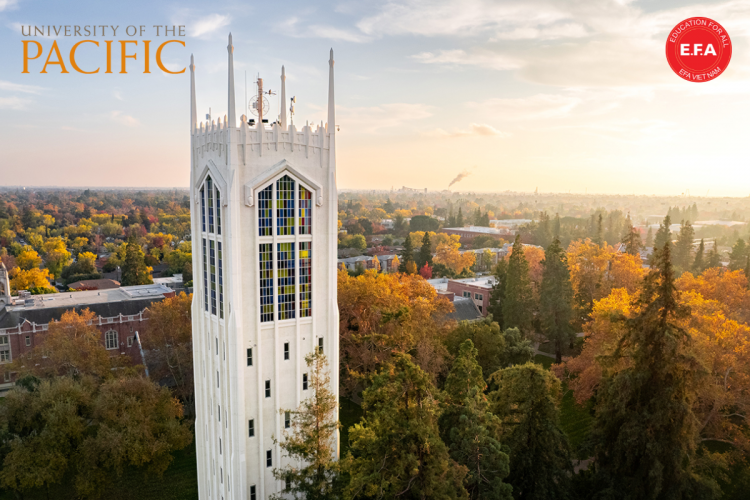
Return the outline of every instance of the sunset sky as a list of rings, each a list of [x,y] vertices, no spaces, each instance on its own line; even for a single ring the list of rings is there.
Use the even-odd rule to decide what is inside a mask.
[[[198,116],[226,114],[226,44],[230,30],[234,39],[238,116],[244,112],[245,71],[250,94],[258,73],[272,90],[278,91],[281,65],[286,65],[288,96],[297,95],[295,123],[325,119],[328,50],[335,49],[336,73],[338,187],[358,189],[423,188],[444,189],[460,171],[470,174],[451,189],[478,191],[582,192],[750,196],[750,54],[750,2],[606,1],[466,0],[456,1],[226,2],[80,1],[0,0],[0,185],[186,187],[189,179],[189,74],[167,75],[157,70],[152,54],[164,37],[127,37],[125,26],[163,24],[187,26],[186,48],[173,44],[163,52],[168,68],[181,69],[195,53]],[[53,39],[38,37],[46,53],[30,64],[30,74],[22,74],[22,25],[88,25],[120,25],[117,37],[90,37],[95,40],[152,39],[151,74],[143,75],[142,42],[130,74],[119,74],[119,47],[115,47],[114,74],[59,74],[58,66],[39,74]],[[693,16],[707,16],[725,26],[733,42],[733,58],[725,74],[708,83],[689,83],[676,76],[666,63],[665,44],[670,29],[680,21]],[[79,65],[87,69],[105,65],[104,43],[80,48]],[[66,62],[71,45],[85,38],[57,39]],[[279,113],[278,99],[272,98],[271,118]]]

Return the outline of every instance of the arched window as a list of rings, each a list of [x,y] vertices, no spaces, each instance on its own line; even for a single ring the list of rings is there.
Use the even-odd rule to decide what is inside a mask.
[[[110,330],[105,333],[105,346],[107,350],[117,349],[119,345],[118,340],[118,333],[114,330]]]
[[[224,314],[223,308],[224,304],[223,289],[224,284],[223,275],[223,257],[221,237],[222,229],[221,193],[215,182],[209,174],[203,183],[200,190],[201,202],[201,229],[204,234],[202,240],[203,288],[204,311],[223,318]]]

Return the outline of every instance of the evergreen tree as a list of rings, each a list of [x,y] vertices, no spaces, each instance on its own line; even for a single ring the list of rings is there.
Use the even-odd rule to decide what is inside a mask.
[[[706,269],[711,268],[722,267],[722,265],[718,251],[716,239],[714,242],[712,249],[708,253],[705,267]]]
[[[497,371],[490,378],[490,383],[499,389],[490,393],[490,411],[501,419],[501,442],[510,447],[510,474],[507,480],[513,487],[513,497],[519,500],[569,499],[570,477],[572,473],[570,448],[566,437],[559,424],[559,413],[558,404],[561,394],[561,383],[552,373],[534,362]]]
[[[671,219],[670,215],[667,215],[657,231],[654,242],[654,249],[650,261],[651,266],[658,266],[658,261],[662,252],[664,247],[667,246],[670,248],[670,254],[672,249],[672,241],[670,228],[671,224]]]
[[[536,229],[535,239],[535,243],[545,248],[551,244],[552,238],[549,215],[545,212],[540,212],[540,219]]]
[[[478,207],[474,215],[473,219],[473,224],[477,226],[480,226],[482,222],[482,216],[481,209]]]
[[[286,467],[273,469],[273,474],[276,479],[285,481],[286,487],[282,493],[271,497],[279,500],[287,498],[290,493],[295,498],[304,498],[308,500],[320,500],[341,498],[342,486],[339,474],[339,462],[334,459],[335,453],[334,446],[339,423],[336,419],[337,400],[335,395],[330,389],[330,375],[325,355],[316,350],[305,358],[308,369],[311,397],[302,402],[296,411],[290,412],[291,430],[280,444],[281,449],[290,462]],[[274,439],[274,445],[279,443]]]
[[[505,328],[517,327],[525,331],[530,331],[533,312],[533,300],[532,289],[529,274],[529,264],[525,257],[520,235],[516,235],[511,255],[509,259],[506,280],[505,295],[503,301],[503,320]]]
[[[653,231],[651,227],[649,227],[647,231],[647,234],[645,244],[646,247],[653,247],[654,242],[654,238]]]
[[[489,411],[489,403],[483,392],[486,385],[476,358],[478,353],[471,340],[466,340],[461,344],[459,353],[448,375],[445,387],[448,397],[447,408],[440,420],[442,434],[446,436],[445,442],[449,447],[451,457],[469,470],[464,483],[471,499],[502,499],[511,500],[511,485],[502,482],[509,474],[509,460],[507,451],[497,439],[500,429],[500,420]]]
[[[692,268],[692,272],[696,275],[701,274],[706,268],[704,261],[705,245],[703,239],[701,239],[700,243],[693,262]]]
[[[456,227],[456,220],[453,212],[453,208],[451,204],[449,211],[449,215],[446,221],[448,227]]]
[[[739,238],[736,242],[732,248],[729,258],[729,269],[733,271],[744,269],[745,265],[746,258],[748,254],[748,247],[743,239]]]
[[[128,286],[149,284],[153,283],[151,276],[151,268],[145,265],[145,255],[142,248],[137,242],[132,233],[126,244],[125,257],[121,269],[122,273],[121,282],[122,286]]]
[[[412,241],[409,235],[407,235],[404,241],[404,245],[400,260],[399,271],[403,273],[408,272],[408,268],[407,267],[409,263],[414,264],[413,250],[413,246]]]
[[[553,227],[553,237],[556,239],[560,239],[561,229],[561,222],[560,218],[559,213],[556,213],[556,214]]]
[[[676,320],[689,312],[682,309],[678,304],[671,261],[671,249],[668,241],[661,249],[657,267],[645,278],[642,292],[637,302],[636,315],[625,321],[625,331],[614,352],[607,361],[598,396],[594,434],[598,480],[602,487],[601,498],[630,499],[678,499],[705,498],[711,486],[702,483],[692,469],[698,440],[698,422],[692,410],[700,365],[684,348],[690,341],[688,333],[678,325]]]
[[[417,265],[420,269],[426,265],[432,266],[432,257],[430,236],[428,231],[426,231],[422,240],[422,245],[420,251],[418,255]]]
[[[469,498],[463,484],[467,469],[455,463],[439,435],[438,420],[440,409],[437,397],[439,392],[432,383],[429,375],[411,361],[409,355],[398,353],[372,378],[372,385],[364,391],[363,407],[365,415],[361,422],[350,429],[350,452],[343,465],[350,478],[345,494],[347,498],[388,498],[448,500]]]
[[[690,269],[692,248],[695,233],[689,220],[682,220],[681,227],[675,246],[674,244],[674,256],[673,260],[675,269],[678,275]]]
[[[604,244],[603,235],[603,217],[602,213],[599,213],[597,221],[596,230],[594,241],[594,243],[600,246]]]
[[[383,206],[383,210],[388,214],[390,214],[394,212],[396,208],[395,207],[393,203],[388,196],[387,200]]]
[[[633,255],[639,255],[642,245],[640,231],[633,226],[629,214],[626,221],[627,227],[626,232],[622,239],[622,242],[625,246],[626,253]]]
[[[498,258],[498,262],[493,270],[493,275],[495,280],[490,293],[488,311],[496,322],[503,328],[504,324],[503,312],[507,272],[507,261],[502,258]]]
[[[462,207],[459,207],[458,214],[456,218],[456,226],[458,227],[462,227],[464,226],[464,222],[462,212]]]
[[[545,252],[545,258],[543,262],[543,277],[540,289],[540,311],[542,330],[547,339],[554,343],[555,347],[556,363],[562,363],[562,346],[570,342],[572,333],[571,324],[573,317],[572,303],[573,293],[566,255],[560,244],[559,240],[555,239]]]

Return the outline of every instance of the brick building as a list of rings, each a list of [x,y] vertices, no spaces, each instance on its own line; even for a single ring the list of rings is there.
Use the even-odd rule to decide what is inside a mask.
[[[458,298],[459,297],[471,299],[478,309],[482,316],[487,316],[491,291],[496,279],[493,275],[479,277],[460,279],[439,278],[427,280],[439,293]]]
[[[162,285],[154,284],[103,290],[97,290],[32,296],[27,294],[11,298],[8,304],[0,309],[0,364],[9,363],[18,356],[26,353],[42,342],[51,322],[60,318],[65,311],[72,310],[80,312],[87,308],[98,315],[93,324],[101,331],[101,340],[112,356],[125,355],[129,356],[135,365],[143,363],[135,337],[136,332],[143,334],[148,319],[144,313],[152,303],[175,295],[174,291]],[[0,396],[12,386],[12,377],[6,373],[0,380]]]

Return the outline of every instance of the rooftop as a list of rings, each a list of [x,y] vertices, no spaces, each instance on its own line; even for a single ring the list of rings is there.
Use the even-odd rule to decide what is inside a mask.
[[[508,232],[500,229],[490,227],[480,226],[469,226],[465,227],[445,228],[442,230],[446,231],[450,230],[453,231],[457,231],[472,232],[484,234],[497,235],[504,235]]]
[[[33,295],[30,299],[11,305],[6,306],[6,310],[13,312],[18,311],[25,311],[37,309],[56,308],[60,307],[67,308],[95,304],[130,301],[161,297],[174,291],[161,284],[152,284],[150,285],[129,286],[111,289],[69,292],[41,295]]]

